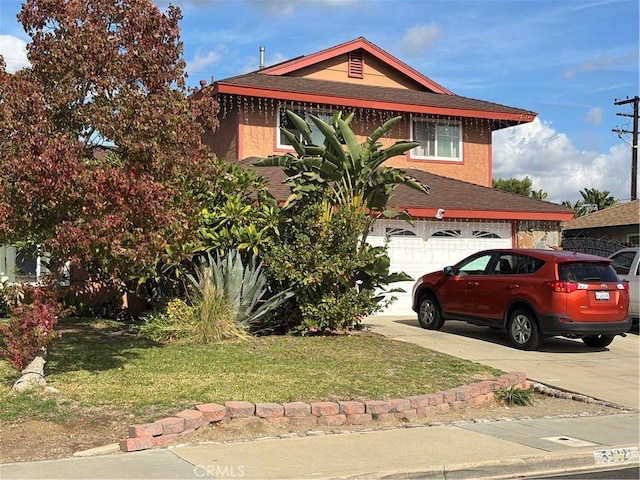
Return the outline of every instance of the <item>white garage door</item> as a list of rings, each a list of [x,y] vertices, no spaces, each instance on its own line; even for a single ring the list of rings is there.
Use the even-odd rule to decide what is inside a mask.
[[[406,222],[395,220],[382,220],[376,222],[367,242],[374,246],[384,245],[385,237],[389,236],[389,253],[392,272],[404,271],[415,280],[426,273],[440,269],[458,262],[467,256],[481,250],[493,248],[512,248],[512,223],[496,222],[416,221],[413,227]],[[380,315],[415,315],[411,308],[411,291],[414,281],[392,284],[392,286],[404,288],[405,292],[393,294],[398,298]]]

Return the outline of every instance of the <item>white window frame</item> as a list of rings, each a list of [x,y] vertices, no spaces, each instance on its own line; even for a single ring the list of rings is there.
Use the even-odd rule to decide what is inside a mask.
[[[281,117],[284,113],[284,110],[288,109],[293,111],[301,117],[305,119],[312,129],[312,136],[314,131],[318,129],[309,117],[309,113],[315,115],[330,123],[333,117],[333,113],[329,110],[312,110],[301,107],[296,107],[292,108],[283,104],[281,104],[278,109],[278,114],[276,115],[277,131],[277,149],[294,150],[293,146],[287,143],[283,143],[284,138],[280,129],[281,125]],[[300,134],[299,139],[302,143],[302,135]],[[323,139],[324,137],[320,132],[320,134]]]
[[[423,118],[411,116],[410,125],[410,137],[412,141],[422,141],[416,139],[415,130],[416,123],[425,123],[434,125],[438,128],[449,128],[453,127],[457,128],[458,136],[457,146],[453,147],[454,143],[452,141],[452,150],[456,149],[458,154],[456,157],[451,156],[431,155],[426,155],[422,153],[423,147],[416,147],[410,151],[410,159],[439,161],[454,162],[459,163],[463,161],[462,125],[460,121],[454,120],[444,120]],[[434,152],[438,152],[438,139],[439,137],[436,131],[433,148]]]
[[[30,255],[26,255],[19,253],[18,249],[13,245],[5,244],[0,244],[0,283],[12,284],[21,283],[28,283],[34,285],[39,285],[46,275],[50,273],[46,266],[50,256]],[[20,259],[20,257],[28,259],[29,263],[32,263],[35,269],[27,273],[19,272],[17,267],[24,264],[25,260]]]

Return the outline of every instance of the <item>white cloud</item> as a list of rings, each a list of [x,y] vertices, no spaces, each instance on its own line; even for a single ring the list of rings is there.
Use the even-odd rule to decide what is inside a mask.
[[[295,11],[296,6],[297,2],[284,1],[278,0],[268,0],[264,1],[258,2],[255,4],[264,12],[269,15],[285,17],[291,16]]]
[[[265,65],[268,66],[276,65],[277,64],[288,60],[291,58],[281,53],[276,52],[276,53],[270,56],[265,55]]]
[[[356,4],[355,0],[298,0],[294,1],[276,0],[264,0],[257,2],[249,2],[253,5],[254,4],[267,14],[280,17],[285,17],[293,15],[297,8],[308,6],[322,6],[326,5],[332,8],[335,7],[347,7]]]
[[[493,178],[517,178],[522,179],[528,176],[532,181],[532,189],[537,190],[541,189],[548,193],[547,200],[556,203],[560,203],[565,200],[575,201],[581,199],[579,192],[587,188],[595,188],[601,191],[609,191],[611,195],[620,200],[630,200],[630,190],[631,153],[629,144],[622,142],[611,147],[608,152],[581,151],[575,148],[569,138],[536,118],[534,122],[496,132],[493,136]]]
[[[403,53],[409,56],[417,55],[432,47],[437,41],[440,34],[440,28],[433,22],[428,25],[421,25],[410,28],[405,33],[401,41],[401,46]]]
[[[4,58],[6,65],[6,71],[10,73],[14,73],[20,69],[30,65],[27,57],[26,46],[26,42],[14,36],[8,35],[0,35],[0,53]]]
[[[615,67],[619,64],[619,60],[610,55],[603,55],[593,60],[587,60],[578,65],[566,69],[563,73],[563,78],[571,78],[580,73],[611,69]]]
[[[208,67],[216,63],[220,60],[221,56],[216,51],[211,51],[204,55],[202,55],[200,51],[197,51],[193,60],[189,61],[187,65],[186,69],[189,74],[197,73],[201,73]]]
[[[593,108],[588,111],[585,120],[590,124],[595,126],[599,126],[602,124],[603,116],[603,109],[598,107],[599,108]]]

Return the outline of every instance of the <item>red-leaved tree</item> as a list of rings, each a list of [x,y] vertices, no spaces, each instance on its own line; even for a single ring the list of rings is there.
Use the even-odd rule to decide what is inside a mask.
[[[105,272],[121,278],[148,274],[159,261],[170,260],[167,252],[182,252],[184,248],[170,248],[193,240],[196,227],[197,195],[219,171],[208,149],[201,142],[202,128],[215,129],[217,106],[211,95],[191,96],[186,84],[179,25],[182,13],[172,5],[163,13],[149,0],[26,0],[18,17],[31,40],[27,48],[30,66],[11,75],[0,56],[0,243],[26,242],[51,254],[54,261],[76,260],[87,269],[96,265]]]
[[[71,312],[60,305],[56,297],[57,293],[55,288],[44,288],[25,285],[20,288],[20,299],[11,306],[10,313],[11,318],[9,324],[0,324],[0,333],[3,338],[0,347],[0,354],[8,358],[11,363],[18,371],[22,371],[35,358],[37,353],[48,345],[51,340],[60,335],[54,328],[60,318],[67,315]]]

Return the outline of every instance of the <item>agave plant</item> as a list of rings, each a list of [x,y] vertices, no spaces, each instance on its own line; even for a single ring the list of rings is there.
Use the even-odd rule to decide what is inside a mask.
[[[253,331],[259,329],[260,322],[265,315],[276,308],[293,295],[292,289],[287,289],[267,298],[268,294],[267,279],[261,263],[257,256],[253,255],[247,263],[243,264],[242,255],[235,249],[231,249],[223,256],[217,253],[215,257],[209,252],[201,256],[193,274],[187,276],[196,291],[200,301],[213,294],[223,298],[230,305],[234,323],[243,329]]]

